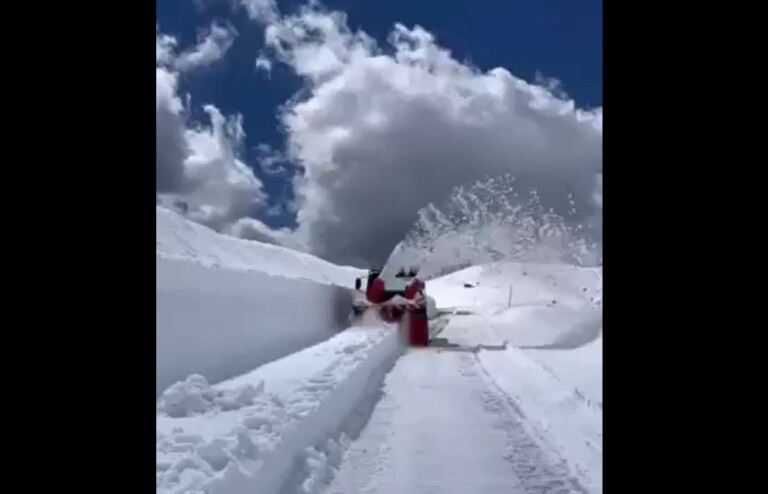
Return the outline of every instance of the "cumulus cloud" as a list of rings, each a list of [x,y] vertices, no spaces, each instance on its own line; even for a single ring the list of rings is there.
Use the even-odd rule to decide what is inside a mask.
[[[187,145],[184,135],[184,124],[182,114],[183,105],[177,94],[178,80],[178,75],[164,67],[173,61],[173,52],[176,43],[174,38],[157,33],[156,40],[156,186],[158,192],[165,193],[184,190],[186,186],[186,178],[184,172],[184,164],[188,151]]]
[[[204,110],[210,118],[210,125],[198,125],[194,128],[185,130],[185,137],[191,151],[185,161],[185,171],[191,186],[184,194],[185,201],[190,209],[188,216],[194,220],[219,230],[239,219],[249,215],[253,207],[259,204],[266,198],[261,183],[246,164],[237,158],[245,136],[242,126],[242,117],[236,116],[226,118],[213,105],[205,105]]]
[[[261,183],[246,164],[239,159],[245,135],[241,115],[225,116],[213,105],[204,105],[207,122],[193,122],[188,119],[189,103],[182,102],[178,92],[180,69],[190,70],[212,63],[217,56],[223,55],[226,37],[213,26],[209,35],[191,50],[176,55],[177,40],[158,32],[156,38],[156,186],[159,203],[175,209],[190,218],[220,231],[228,229],[241,218],[248,216],[252,208],[260,205],[265,198]]]
[[[418,210],[429,203],[443,200],[452,188],[492,174],[513,173],[519,188],[537,188],[543,204],[578,221],[601,215],[601,192],[596,191],[597,177],[602,168],[602,110],[582,111],[560,93],[559,87],[549,80],[533,85],[516,77],[503,67],[483,72],[459,62],[424,28],[395,25],[384,48],[363,32],[351,32],[342,13],[327,12],[312,4],[297,14],[276,19],[266,28],[265,39],[271,54],[306,80],[306,88],[284,106],[280,116],[286,133],[288,158],[304,168],[293,184],[298,207],[299,232],[317,254],[340,263],[381,263],[414,223]]]

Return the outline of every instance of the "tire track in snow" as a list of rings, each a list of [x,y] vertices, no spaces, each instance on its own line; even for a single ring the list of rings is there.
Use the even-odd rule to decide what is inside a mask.
[[[535,360],[521,354],[518,349],[511,348],[503,352],[475,354],[478,366],[489,386],[495,390],[494,394],[503,404],[512,408],[522,417],[530,438],[535,439],[542,451],[546,451],[558,469],[569,472],[577,492],[602,492],[602,410],[589,401],[577,390],[560,382],[558,378]],[[516,376],[526,376],[523,380]]]
[[[473,358],[474,364],[472,372],[479,368],[487,388],[482,394],[484,408],[490,413],[496,415],[498,428],[506,434],[508,449],[504,457],[511,463],[516,474],[523,484],[524,492],[533,494],[558,493],[586,493],[590,492],[582,486],[579,481],[571,476],[567,464],[543,438],[537,436],[532,427],[526,425],[526,416],[522,409],[498,386],[474,353]]]

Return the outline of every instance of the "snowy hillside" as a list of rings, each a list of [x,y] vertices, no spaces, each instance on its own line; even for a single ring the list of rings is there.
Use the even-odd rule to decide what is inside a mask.
[[[474,314],[455,319],[454,326],[460,319],[463,325],[476,327],[467,338],[476,339],[478,332],[483,332],[488,341],[497,343],[506,341],[550,370],[560,379],[571,384],[596,404],[602,404],[602,268],[581,268],[565,265],[545,265],[513,263],[496,263],[488,265],[472,267],[430,282],[428,287],[440,307],[454,307]],[[470,284],[474,288],[466,288],[464,284]]]
[[[291,278],[309,279],[322,283],[350,287],[354,286],[354,279],[362,273],[360,269],[352,267],[341,267],[308,254],[295,251],[285,247],[247,240],[217,233],[206,227],[188,220],[168,209],[158,206],[156,210],[156,250],[158,257],[165,259],[176,259],[195,260],[204,265],[254,271]]]
[[[354,280],[361,272],[355,268],[339,267],[312,256],[282,247],[222,235],[185,219],[173,212],[158,206],[156,221],[157,252],[156,261],[156,333],[157,355],[156,393],[190,374],[199,373],[212,382],[220,381],[328,338],[346,326]]]

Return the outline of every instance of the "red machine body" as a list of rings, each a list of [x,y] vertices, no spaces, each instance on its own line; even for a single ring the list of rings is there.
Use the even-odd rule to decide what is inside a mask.
[[[408,343],[413,346],[427,346],[429,342],[429,327],[426,303],[425,285],[423,281],[419,280],[414,272],[406,273],[401,270],[395,277],[391,284],[396,286],[388,286],[377,270],[373,270],[368,273],[365,295],[366,300],[361,302],[355,306],[355,313],[359,315],[366,310],[377,310],[380,318],[388,323],[398,323],[399,329]],[[361,290],[362,281],[359,277],[356,281],[356,289]]]

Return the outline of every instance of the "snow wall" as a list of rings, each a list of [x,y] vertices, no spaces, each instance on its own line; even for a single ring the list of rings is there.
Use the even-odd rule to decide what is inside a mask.
[[[351,290],[342,287],[305,280],[272,275],[257,271],[208,266],[192,260],[171,259],[158,255],[156,289],[156,396],[160,395],[165,388],[195,372],[214,384],[326,339],[345,328],[352,300]]]

